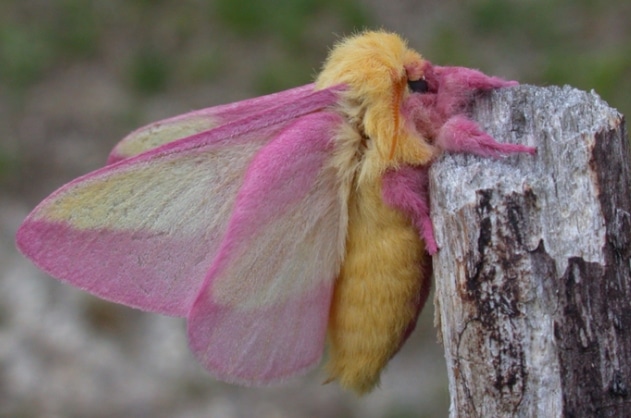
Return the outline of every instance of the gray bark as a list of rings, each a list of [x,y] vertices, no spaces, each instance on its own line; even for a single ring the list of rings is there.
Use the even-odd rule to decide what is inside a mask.
[[[631,197],[630,153],[622,116],[594,94],[570,88],[520,86],[479,96],[472,108],[473,118],[498,141],[538,146],[537,156],[520,155],[494,160],[467,155],[446,155],[430,169],[431,211],[440,252],[433,259],[436,288],[436,321],[444,344],[449,379],[452,417],[631,417]]]

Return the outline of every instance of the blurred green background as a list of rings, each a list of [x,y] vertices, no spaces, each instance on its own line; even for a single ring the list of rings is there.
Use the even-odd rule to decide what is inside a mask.
[[[70,0],[4,0],[0,5],[0,216],[2,232],[0,279],[6,281],[8,264],[16,254],[11,240],[16,227],[30,208],[58,186],[103,164],[110,148],[129,131],[151,121],[195,109],[269,93],[312,81],[332,44],[342,36],[363,28],[384,28],[402,34],[412,46],[436,64],[475,67],[487,73],[532,84],[567,84],[597,93],[624,114],[631,110],[631,1],[558,0],[502,1],[409,0],[386,2],[375,0],[212,0],[128,0],[92,1]],[[321,402],[334,402],[345,416],[375,416],[395,418],[447,415],[448,395],[444,372],[430,373],[423,367],[441,367],[440,346],[436,346],[430,307],[426,308],[416,339],[402,356],[407,360],[431,351],[432,357],[412,372],[430,379],[396,386],[400,393],[386,389],[364,401],[343,395],[318,396],[321,386],[310,387],[300,413],[259,415],[264,416],[321,416]],[[0,386],[0,416],[45,416],[39,408],[42,393],[10,392],[10,380]],[[80,416],[87,404],[65,400],[49,416]],[[152,416],[177,416],[181,411],[175,406],[147,400]],[[15,325],[7,308],[0,311],[0,329],[6,330]],[[226,392],[223,402],[241,402],[249,392]],[[111,416],[136,416],[122,402]],[[95,303],[107,323],[120,308],[108,306],[105,316]],[[0,371],[11,360],[0,350]],[[209,397],[205,383],[199,383],[200,398]],[[269,396],[278,400],[287,394],[281,391]],[[196,383],[212,379],[200,374]],[[427,397],[416,395],[430,387]],[[409,371],[408,363],[402,363],[398,368]],[[0,338],[14,338],[7,330]],[[248,416],[237,413],[216,416]]]

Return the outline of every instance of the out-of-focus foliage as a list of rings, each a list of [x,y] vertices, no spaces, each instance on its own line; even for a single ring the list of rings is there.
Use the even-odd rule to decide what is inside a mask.
[[[631,112],[631,29],[627,19],[631,14],[631,3],[623,0],[604,2],[592,0],[532,0],[528,1],[478,0],[465,3],[435,27],[435,37],[431,46],[431,56],[438,62],[456,62],[464,65],[482,68],[486,71],[493,72],[499,68],[509,69],[519,81],[542,85],[555,84],[567,84],[585,90],[593,89],[612,105],[625,114]]]
[[[245,36],[274,36],[284,45],[295,50],[309,44],[307,37],[309,30],[313,29],[314,24],[318,21],[317,17],[327,16],[339,20],[344,28],[362,28],[368,24],[369,20],[366,14],[356,1],[352,0],[269,0],[265,1],[251,0],[241,0],[237,2],[230,0],[217,0],[215,10],[219,19],[228,28]]]
[[[19,3],[5,2],[0,7],[0,64],[0,83],[13,89],[26,88],[43,77],[46,71],[51,71],[63,61],[87,58],[96,55],[100,36],[98,17],[90,3],[79,0],[65,0],[55,2],[34,4],[30,2]]]
[[[77,62],[107,59],[106,65],[116,71],[129,87],[141,94],[153,94],[191,82],[207,81],[222,74],[220,70],[226,54],[217,52],[222,49],[233,49],[235,42],[238,49],[246,51],[250,48],[276,49],[274,58],[288,65],[261,65],[260,79],[244,80],[267,91],[291,86],[288,81],[307,82],[329,46],[321,42],[322,26],[339,33],[347,33],[370,26],[373,21],[366,10],[353,0],[274,0],[262,2],[251,0],[235,2],[230,0],[166,2],[112,0],[108,2],[74,0],[5,2],[0,8],[0,82],[10,89],[19,92],[40,81],[46,74]],[[231,71],[231,65],[223,68],[224,72]]]
[[[23,89],[40,80],[47,72],[59,70],[73,62],[106,58],[128,85],[141,94],[152,94],[186,83],[217,79],[232,67],[221,50],[236,45],[240,48],[263,48],[276,50],[258,68],[258,74],[248,81],[260,93],[287,87],[311,79],[329,45],[321,44],[321,40],[331,40],[330,33],[345,34],[361,28],[382,25],[368,6],[355,0],[243,0],[236,2],[231,0],[166,2],[112,0],[108,2],[76,0],[4,2],[0,9],[0,83],[12,89]],[[592,0],[534,0],[526,2],[513,2],[500,0],[478,0],[444,7],[453,9],[441,20],[431,22],[429,51],[422,51],[435,61],[477,66],[492,72],[494,68],[507,67],[502,61],[519,64],[515,78],[541,84],[570,84],[583,89],[594,89],[622,110],[631,109],[631,35],[631,28],[625,17],[631,15],[631,5],[625,1],[600,2]]]
[[[261,65],[255,80],[254,89],[260,93],[267,93],[312,81],[322,58],[329,46],[317,42],[323,38],[318,34],[322,26],[336,29],[342,33],[349,33],[372,26],[373,21],[363,7],[356,0],[271,0],[267,1],[249,0],[234,1],[230,0],[216,0],[212,18],[218,19],[227,31],[235,33],[241,38],[264,43],[269,40],[276,44],[278,57]]]

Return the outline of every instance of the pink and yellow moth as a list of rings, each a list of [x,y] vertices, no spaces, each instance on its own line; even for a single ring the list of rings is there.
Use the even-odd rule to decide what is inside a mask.
[[[187,318],[189,345],[197,360],[219,380],[247,385],[267,385],[304,373],[318,364],[328,341],[328,378],[363,394],[377,385],[381,371],[411,333],[430,289],[431,255],[437,251],[428,206],[428,168],[443,150],[496,157],[517,152],[535,153],[534,148],[497,142],[464,114],[466,105],[476,91],[516,85],[469,68],[433,66],[393,33],[366,32],[342,40],[331,52],[315,83],[254,99],[192,112],[148,125],[128,135],[113,150],[106,166],[62,186],[32,211],[17,233],[17,247],[44,272],[105,299],[140,309]]]

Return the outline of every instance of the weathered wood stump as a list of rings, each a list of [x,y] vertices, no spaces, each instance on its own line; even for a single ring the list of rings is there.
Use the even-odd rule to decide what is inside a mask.
[[[447,155],[434,165],[430,172],[432,217],[440,250],[433,260],[436,289],[436,320],[445,348],[450,388],[452,417],[615,417],[631,416],[631,157],[622,116],[594,94],[570,88],[520,86],[480,96],[472,108],[473,117],[498,141],[538,146],[537,156],[519,155],[496,161],[467,155]]]

